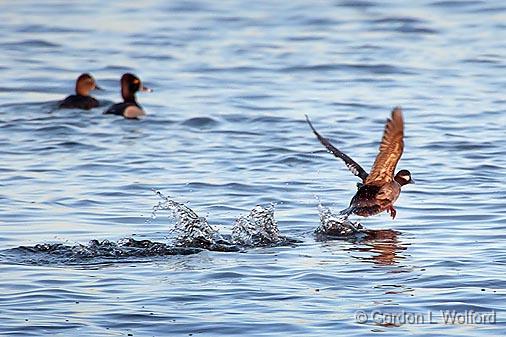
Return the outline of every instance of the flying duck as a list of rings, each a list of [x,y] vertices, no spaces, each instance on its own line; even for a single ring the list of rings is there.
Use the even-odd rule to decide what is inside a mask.
[[[393,220],[396,215],[396,211],[393,205],[399,196],[402,188],[400,187],[414,182],[409,171],[404,169],[399,171],[394,176],[394,171],[399,160],[403,152],[404,142],[403,144],[404,126],[402,112],[400,107],[395,107],[391,113],[391,117],[387,120],[377,157],[369,174],[357,163],[330,143],[327,139],[321,136],[315,129],[306,114],[306,119],[313,132],[321,143],[336,157],[342,159],[350,171],[356,176],[362,179],[362,183],[357,185],[360,187],[351,201],[349,207],[339,213],[346,216],[353,214],[366,217],[378,214],[384,211],[389,212]]]

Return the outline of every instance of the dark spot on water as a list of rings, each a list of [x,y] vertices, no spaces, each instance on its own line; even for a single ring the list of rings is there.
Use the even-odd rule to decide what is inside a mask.
[[[365,9],[377,6],[378,4],[374,2],[365,0],[354,0],[352,1],[348,0],[344,0],[339,2],[338,1],[338,6],[348,7],[352,8]]]
[[[51,48],[60,47],[60,45],[45,40],[41,40],[36,39],[32,40],[26,40],[18,42],[17,42],[4,43],[0,45],[3,45],[4,47],[13,48],[15,49],[19,47],[26,48]]]
[[[410,74],[415,73],[406,67],[402,68],[402,69],[392,65],[386,64],[354,64],[350,63],[348,64],[345,63],[341,64],[327,64],[307,65],[293,66],[282,68],[279,71],[288,73],[309,72],[320,72],[349,71],[362,72],[379,75]]]
[[[194,117],[196,118],[191,118],[184,121],[182,124],[196,128],[202,128],[200,129],[206,128],[210,128],[215,126],[219,124],[218,121],[208,117]]]

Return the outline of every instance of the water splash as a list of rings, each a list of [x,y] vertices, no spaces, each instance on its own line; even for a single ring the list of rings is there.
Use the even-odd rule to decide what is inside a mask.
[[[231,235],[222,235],[218,231],[208,224],[207,219],[203,217],[199,217],[195,212],[188,207],[180,203],[176,202],[165,196],[159,191],[155,191],[158,196],[162,199],[153,209],[153,218],[159,210],[167,210],[171,212],[176,220],[174,227],[171,231],[175,231],[179,233],[175,243],[179,247],[197,247],[212,250],[229,251],[247,247],[277,245],[294,243],[298,241],[280,235],[277,223],[274,217],[274,204],[266,208],[259,205],[252,209],[248,215],[239,216],[235,221],[233,226]]]
[[[251,210],[248,215],[239,216],[234,223],[231,235],[222,235],[210,225],[205,217],[198,216],[192,209],[165,196],[159,191],[154,192],[162,199],[153,208],[152,216],[145,222],[151,221],[157,217],[157,213],[162,210],[167,210],[175,220],[174,226],[169,232],[177,234],[172,243],[164,243],[126,238],[115,242],[107,240],[92,240],[87,244],[79,244],[71,245],[59,243],[46,243],[33,246],[24,246],[0,251],[0,261],[6,260],[24,264],[54,264],[91,265],[124,261],[124,259],[141,258],[159,256],[195,254],[205,249],[215,251],[240,251],[243,247],[270,246],[297,243],[301,241],[281,236],[274,215],[274,206],[267,207],[257,206]]]
[[[175,240],[175,245],[181,247],[196,247],[214,250],[230,250],[223,247],[230,244],[223,238],[219,232],[210,225],[205,217],[200,217],[191,209],[185,205],[177,202],[164,195],[159,191],[155,191],[156,195],[162,199],[157,205],[153,207],[152,219],[156,218],[156,213],[161,210],[168,210],[174,217],[176,221],[174,227],[171,231],[179,234]],[[230,249],[236,250],[231,247]]]
[[[239,216],[235,221],[232,231],[231,239],[235,243],[244,246],[255,246],[270,245],[279,243],[286,239],[279,235],[279,230],[274,215],[274,204],[267,208],[258,205],[245,216]]]
[[[318,207],[320,218],[320,224],[315,230],[315,234],[319,235],[323,235],[344,237],[348,237],[353,236],[366,230],[359,222],[353,222],[349,220],[347,215],[343,215],[335,214],[328,208],[324,206],[319,202]]]

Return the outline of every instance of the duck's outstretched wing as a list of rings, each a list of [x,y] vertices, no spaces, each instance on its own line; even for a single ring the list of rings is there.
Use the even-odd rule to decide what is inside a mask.
[[[394,177],[394,170],[403,152],[404,144],[403,140],[404,130],[404,125],[401,107],[396,107],[392,112],[391,117],[387,121],[384,131],[383,137],[380,145],[379,152],[372,167],[371,171],[365,182],[366,184],[377,185],[383,184],[392,181]]]
[[[365,181],[368,176],[367,172],[357,163],[355,161],[331,144],[329,140],[321,136],[316,130],[313,126],[307,115],[305,115],[307,121],[313,132],[316,136],[322,145],[331,153],[338,158],[343,160],[348,169],[356,176],[360,178],[365,182]]]

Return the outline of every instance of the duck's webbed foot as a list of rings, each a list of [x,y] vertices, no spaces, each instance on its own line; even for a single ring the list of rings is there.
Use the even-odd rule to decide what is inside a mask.
[[[387,213],[389,213],[391,215],[392,219],[395,219],[396,215],[396,211],[394,207],[392,205],[390,206],[386,209]]]

